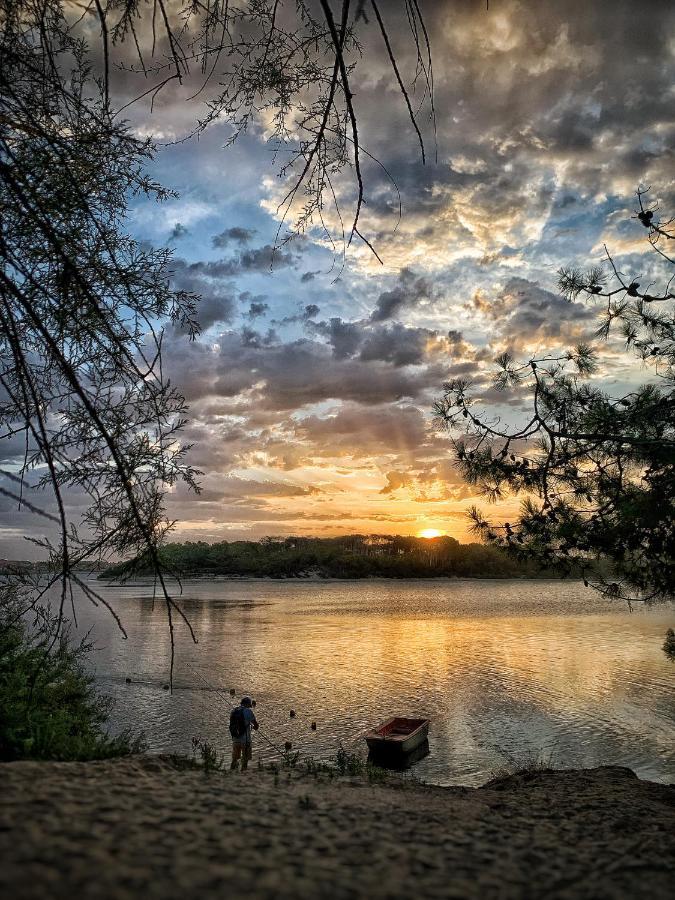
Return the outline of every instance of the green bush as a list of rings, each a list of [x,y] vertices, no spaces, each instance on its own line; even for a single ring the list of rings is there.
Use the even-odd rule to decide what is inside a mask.
[[[86,640],[73,644],[65,627],[57,634],[57,622],[44,608],[25,610],[21,594],[13,584],[0,585],[0,761],[25,759],[80,760],[102,759],[130,754],[144,749],[143,736],[133,738],[129,732],[114,736],[107,735],[104,726],[108,720],[112,701],[96,692],[93,676],[84,669],[84,661],[93,648]]]
[[[666,637],[663,646],[663,650],[667,656],[671,659],[675,660],[675,633],[672,628],[669,628],[666,633]]]

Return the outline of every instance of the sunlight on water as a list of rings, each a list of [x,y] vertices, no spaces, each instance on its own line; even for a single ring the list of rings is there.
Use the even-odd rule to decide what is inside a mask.
[[[630,611],[623,605],[610,605],[576,583],[518,581],[272,582],[199,579],[184,584],[183,603],[200,643],[193,646],[184,627],[179,627],[174,695],[162,688],[168,679],[169,641],[163,604],[152,604],[150,584],[98,586],[118,612],[130,636],[123,642],[106,610],[81,605],[80,630],[94,626],[96,672],[102,688],[117,699],[113,725],[144,728],[152,750],[189,752],[192,737],[198,734],[226,750],[229,689],[256,697],[258,717],[276,744],[289,740],[304,754],[327,755],[341,743],[351,749],[363,748],[363,730],[394,714],[430,717],[430,754],[413,770],[421,779],[440,784],[479,784],[496,770],[541,755],[557,766],[627,765],[646,778],[675,781],[675,666],[660,649],[665,632],[675,619],[673,605]],[[273,751],[259,738],[255,753],[269,759]]]

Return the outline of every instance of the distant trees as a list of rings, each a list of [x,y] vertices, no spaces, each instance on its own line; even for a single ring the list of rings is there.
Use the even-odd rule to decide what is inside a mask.
[[[476,508],[471,512],[477,533],[516,556],[566,573],[581,566],[589,582],[606,596],[653,601],[675,596],[675,330],[673,276],[668,274],[661,284],[644,284],[641,278],[621,274],[608,252],[607,266],[586,271],[564,268],[559,273],[559,290],[568,299],[602,303],[598,336],[605,340],[617,333],[624,342],[625,352],[649,372],[650,380],[625,395],[615,396],[588,381],[602,363],[598,351],[584,344],[565,353],[518,361],[506,352],[496,360],[495,386],[501,391],[527,389],[532,400],[526,421],[510,429],[474,403],[468,382],[457,380],[445,385],[443,396],[436,405],[436,414],[446,428],[461,430],[453,445],[463,476],[493,501],[518,492],[524,496],[520,514],[515,521],[497,525]],[[673,266],[674,219],[663,219],[645,191],[639,190],[635,217],[662,263]],[[603,573],[598,561],[609,560],[611,573]]]
[[[160,549],[160,558],[166,569],[180,576],[209,574],[277,578],[317,575],[321,577],[348,578],[385,577],[394,578],[457,577],[512,577],[543,574],[535,563],[518,563],[501,550],[481,544],[462,545],[452,537],[424,539],[409,536],[365,535],[356,534],[330,538],[296,537],[256,541],[165,543]],[[152,572],[152,561],[145,555],[108,568],[100,577],[126,578],[136,575],[146,575]]]

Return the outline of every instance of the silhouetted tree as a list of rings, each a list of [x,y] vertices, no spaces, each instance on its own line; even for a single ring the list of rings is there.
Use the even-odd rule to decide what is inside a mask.
[[[616,330],[625,341],[626,352],[651,370],[652,379],[628,394],[616,397],[587,380],[598,368],[598,352],[585,344],[561,355],[546,355],[518,363],[508,352],[498,357],[495,385],[500,390],[529,388],[532,403],[526,422],[509,429],[472,401],[468,382],[458,380],[445,385],[445,394],[436,405],[436,414],[445,427],[465,432],[453,442],[462,474],[492,501],[518,492],[525,495],[517,521],[497,526],[475,508],[471,511],[476,532],[515,554],[567,572],[582,563],[593,586],[609,597],[650,600],[672,597],[675,592],[675,327],[671,276],[659,289],[622,274],[607,251],[607,266],[585,272],[566,268],[559,271],[559,290],[569,300],[603,301],[598,337],[606,339]],[[672,264],[673,219],[660,219],[656,205],[648,205],[646,192],[640,189],[635,219],[647,230],[650,245],[668,264]],[[611,562],[612,575],[603,575],[597,564],[601,559]]]
[[[325,196],[337,197],[332,179],[346,166],[353,166],[357,185],[355,207],[343,241],[358,237],[364,189],[361,161],[364,155],[353,98],[358,66],[357,24],[372,12],[422,147],[422,137],[377,2],[341,2],[336,9],[328,0],[260,0],[239,4],[221,0],[174,2],[170,0],[89,0],[75,5],[63,0],[0,0],[0,437],[7,449],[2,494],[56,526],[59,539],[36,541],[50,557],[52,574],[34,597],[60,583],[59,626],[75,582],[95,602],[105,602],[77,575],[77,564],[86,559],[133,555],[149,560],[166,605],[173,648],[174,614],[183,615],[167,587],[158,549],[170,525],[162,508],[165,489],[181,479],[194,487],[196,474],[186,461],[179,433],[186,412],[183,399],[162,372],[162,326],[167,320],[179,323],[191,337],[196,332],[195,297],[170,288],[170,252],[141,246],[124,231],[129,196],[142,192],[161,200],[168,194],[144,174],[155,147],[135,135],[116,109],[113,73],[116,66],[145,80],[134,103],[157,96],[170,82],[186,82],[195,69],[203,79],[191,100],[207,98],[206,116],[195,115],[195,132],[220,118],[235,124],[235,137],[263,112],[272,123],[271,139],[287,157],[282,170],[291,185],[281,208],[281,225],[293,209],[296,230],[322,220]],[[401,0],[399,7],[407,13],[419,69],[431,97],[432,79],[428,38],[417,0]],[[35,485],[52,492],[52,504],[35,499]]]

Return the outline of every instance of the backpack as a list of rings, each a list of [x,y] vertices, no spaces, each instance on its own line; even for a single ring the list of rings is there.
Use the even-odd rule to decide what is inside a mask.
[[[230,733],[233,738],[241,738],[246,734],[247,728],[247,724],[243,708],[239,706],[231,710],[229,726]]]

